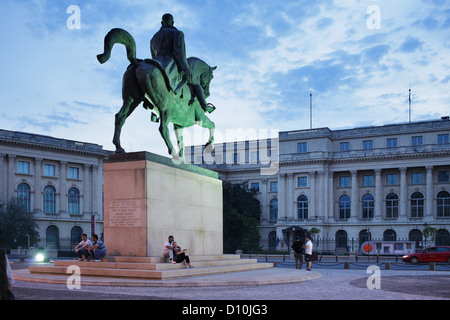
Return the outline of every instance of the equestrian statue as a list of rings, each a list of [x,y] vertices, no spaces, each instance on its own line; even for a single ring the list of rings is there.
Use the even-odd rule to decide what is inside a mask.
[[[205,115],[214,111],[215,107],[205,101],[210,94],[209,89],[210,83],[213,78],[213,71],[218,67],[211,67],[203,61],[194,57],[186,58],[184,38],[184,34],[173,26],[174,22],[172,14],[166,14],[162,16],[161,28],[151,40],[150,45],[152,59],[136,59],[136,45],[133,36],[123,29],[115,28],[108,32],[104,40],[104,53],[97,55],[97,59],[102,64],[109,60],[113,46],[118,43],[126,46],[127,56],[130,63],[123,77],[122,92],[123,105],[120,110],[115,116],[115,127],[113,142],[116,148],[116,153],[125,153],[120,142],[120,134],[125,121],[142,101],[144,108],[151,110],[151,121],[159,123],[159,130],[171,156],[184,162],[183,128],[189,127],[196,124],[209,129],[209,140],[205,146],[205,150],[212,151],[214,147],[214,134],[215,124]],[[178,154],[170,140],[168,124],[173,124],[178,146]]]

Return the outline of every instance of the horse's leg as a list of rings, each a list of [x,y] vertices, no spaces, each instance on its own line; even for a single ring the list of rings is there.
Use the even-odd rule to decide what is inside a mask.
[[[160,125],[159,130],[161,135],[165,142],[168,149],[168,153],[173,156],[176,156],[176,152],[173,147],[172,142],[171,144],[168,126],[168,119],[167,112],[165,112],[160,114]]]
[[[120,141],[121,129],[124,124],[126,119],[134,110],[138,106],[141,101],[133,99],[131,96],[126,96],[123,100],[123,104],[120,110],[115,116],[115,129],[112,143],[116,146],[116,153],[125,153],[125,150],[121,146]]]
[[[200,126],[204,128],[208,128],[210,133],[210,136],[208,141],[205,145],[205,151],[208,152],[212,152],[213,149],[214,151],[214,136],[215,124],[205,115],[204,114],[201,120],[197,122]]]
[[[182,162],[184,163],[185,161],[184,155],[185,147],[184,149],[183,132],[183,127],[178,125],[174,124],[174,129],[177,140],[178,147],[179,151],[179,157],[180,157]]]

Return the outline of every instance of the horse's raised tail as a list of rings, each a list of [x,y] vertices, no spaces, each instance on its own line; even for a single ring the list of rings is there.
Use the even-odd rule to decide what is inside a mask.
[[[131,34],[126,31],[126,30],[118,28],[114,28],[109,31],[105,37],[104,42],[104,53],[97,55],[98,61],[102,64],[109,60],[113,46],[117,43],[119,43],[125,46],[127,51],[127,57],[131,64],[137,64],[136,57],[136,46],[135,41]]]

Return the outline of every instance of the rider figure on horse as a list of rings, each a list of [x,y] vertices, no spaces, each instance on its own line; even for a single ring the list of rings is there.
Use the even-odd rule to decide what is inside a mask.
[[[161,67],[165,70],[167,75],[170,80],[172,89],[176,95],[178,91],[185,83],[191,86],[193,93],[197,98],[203,110],[210,113],[215,110],[215,107],[206,103],[206,99],[202,88],[199,79],[195,79],[192,75],[186,56],[184,36],[183,32],[174,27],[174,20],[172,15],[167,13],[163,15],[160,30],[151,38],[150,46],[152,58],[160,63]],[[194,102],[192,99],[190,103]],[[182,77],[180,80],[180,74]]]

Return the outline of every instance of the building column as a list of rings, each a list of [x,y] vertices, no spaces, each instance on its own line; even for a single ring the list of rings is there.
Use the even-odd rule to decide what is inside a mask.
[[[399,214],[399,219],[402,220],[406,220],[407,218],[407,196],[408,198],[407,191],[407,184],[406,173],[407,169],[405,167],[401,167],[400,169],[399,167],[400,173],[400,193]]]
[[[42,187],[42,167],[43,159],[41,158],[35,158],[34,163],[34,195],[34,212],[41,211],[43,211],[43,202],[41,189]]]
[[[324,186],[324,171],[318,171],[318,190],[316,200],[317,198],[318,204],[318,210],[316,211],[316,215],[310,218],[313,218],[325,215],[324,214],[325,205],[324,207],[325,202],[324,193],[323,194]]]
[[[316,203],[316,180],[315,176],[316,172],[315,171],[311,171],[310,173],[309,171],[309,179],[310,195],[308,212],[308,216],[309,218],[312,214],[314,216],[318,215],[316,209],[317,208]]]
[[[293,173],[288,173],[287,176],[287,181],[288,181],[286,193],[287,195],[287,212],[286,216],[289,218],[296,219],[296,217],[294,207],[294,177]]]
[[[279,174],[278,185],[278,219],[279,219],[287,217],[286,210],[286,189],[285,185],[286,175],[285,173],[281,173]]]
[[[7,154],[0,154],[0,205],[2,201],[5,203],[7,202],[5,191],[4,185],[5,187],[7,185],[6,176],[4,168],[4,159],[6,155]]]
[[[357,171],[352,169],[351,174],[351,206],[350,219],[354,220],[359,218],[358,209],[358,205],[359,201],[358,192],[359,188],[357,178]]]
[[[84,164],[83,181],[83,213],[89,213],[89,217],[92,211],[91,208],[92,208],[91,203],[91,197],[90,178],[90,169],[91,165],[87,164]]]
[[[67,176],[67,169],[66,171],[67,166],[67,162],[65,161],[61,161],[60,164],[59,188],[59,204],[60,212],[63,213],[67,213],[68,211],[68,199],[66,196],[66,187],[65,183]]]
[[[100,188],[99,187],[99,174],[98,165],[93,165],[92,168],[91,190],[92,196],[92,213],[98,215],[98,219],[100,217],[99,215],[101,211],[99,211],[98,202],[99,204],[98,197]]]
[[[14,192],[15,163],[16,155],[8,155],[8,171],[7,184],[6,189],[7,187],[7,193],[6,202],[7,202],[15,195]]]
[[[328,169],[324,168],[322,179],[323,179],[321,192],[323,195],[323,210],[319,216],[318,217],[320,221],[321,219],[324,223],[325,222],[327,221],[329,200],[328,191]]]
[[[268,180],[269,179],[265,178],[261,180],[261,190],[260,188],[261,196],[261,204],[260,202],[261,208],[261,216],[260,223],[267,223],[269,219],[269,213],[268,215],[269,210],[268,197],[267,198],[268,192]]]
[[[334,172],[330,171],[328,173],[328,211],[327,220],[326,218],[325,222],[330,222],[334,221],[334,195],[333,178]]]
[[[381,220],[382,214],[382,192],[381,173],[381,169],[376,169],[375,172],[375,195],[374,212],[374,216],[375,220]]]
[[[426,207],[425,217],[429,217],[432,218],[434,214],[433,206],[434,202],[433,189],[433,180],[432,176],[433,166],[427,166],[426,169],[426,192],[425,209]]]

